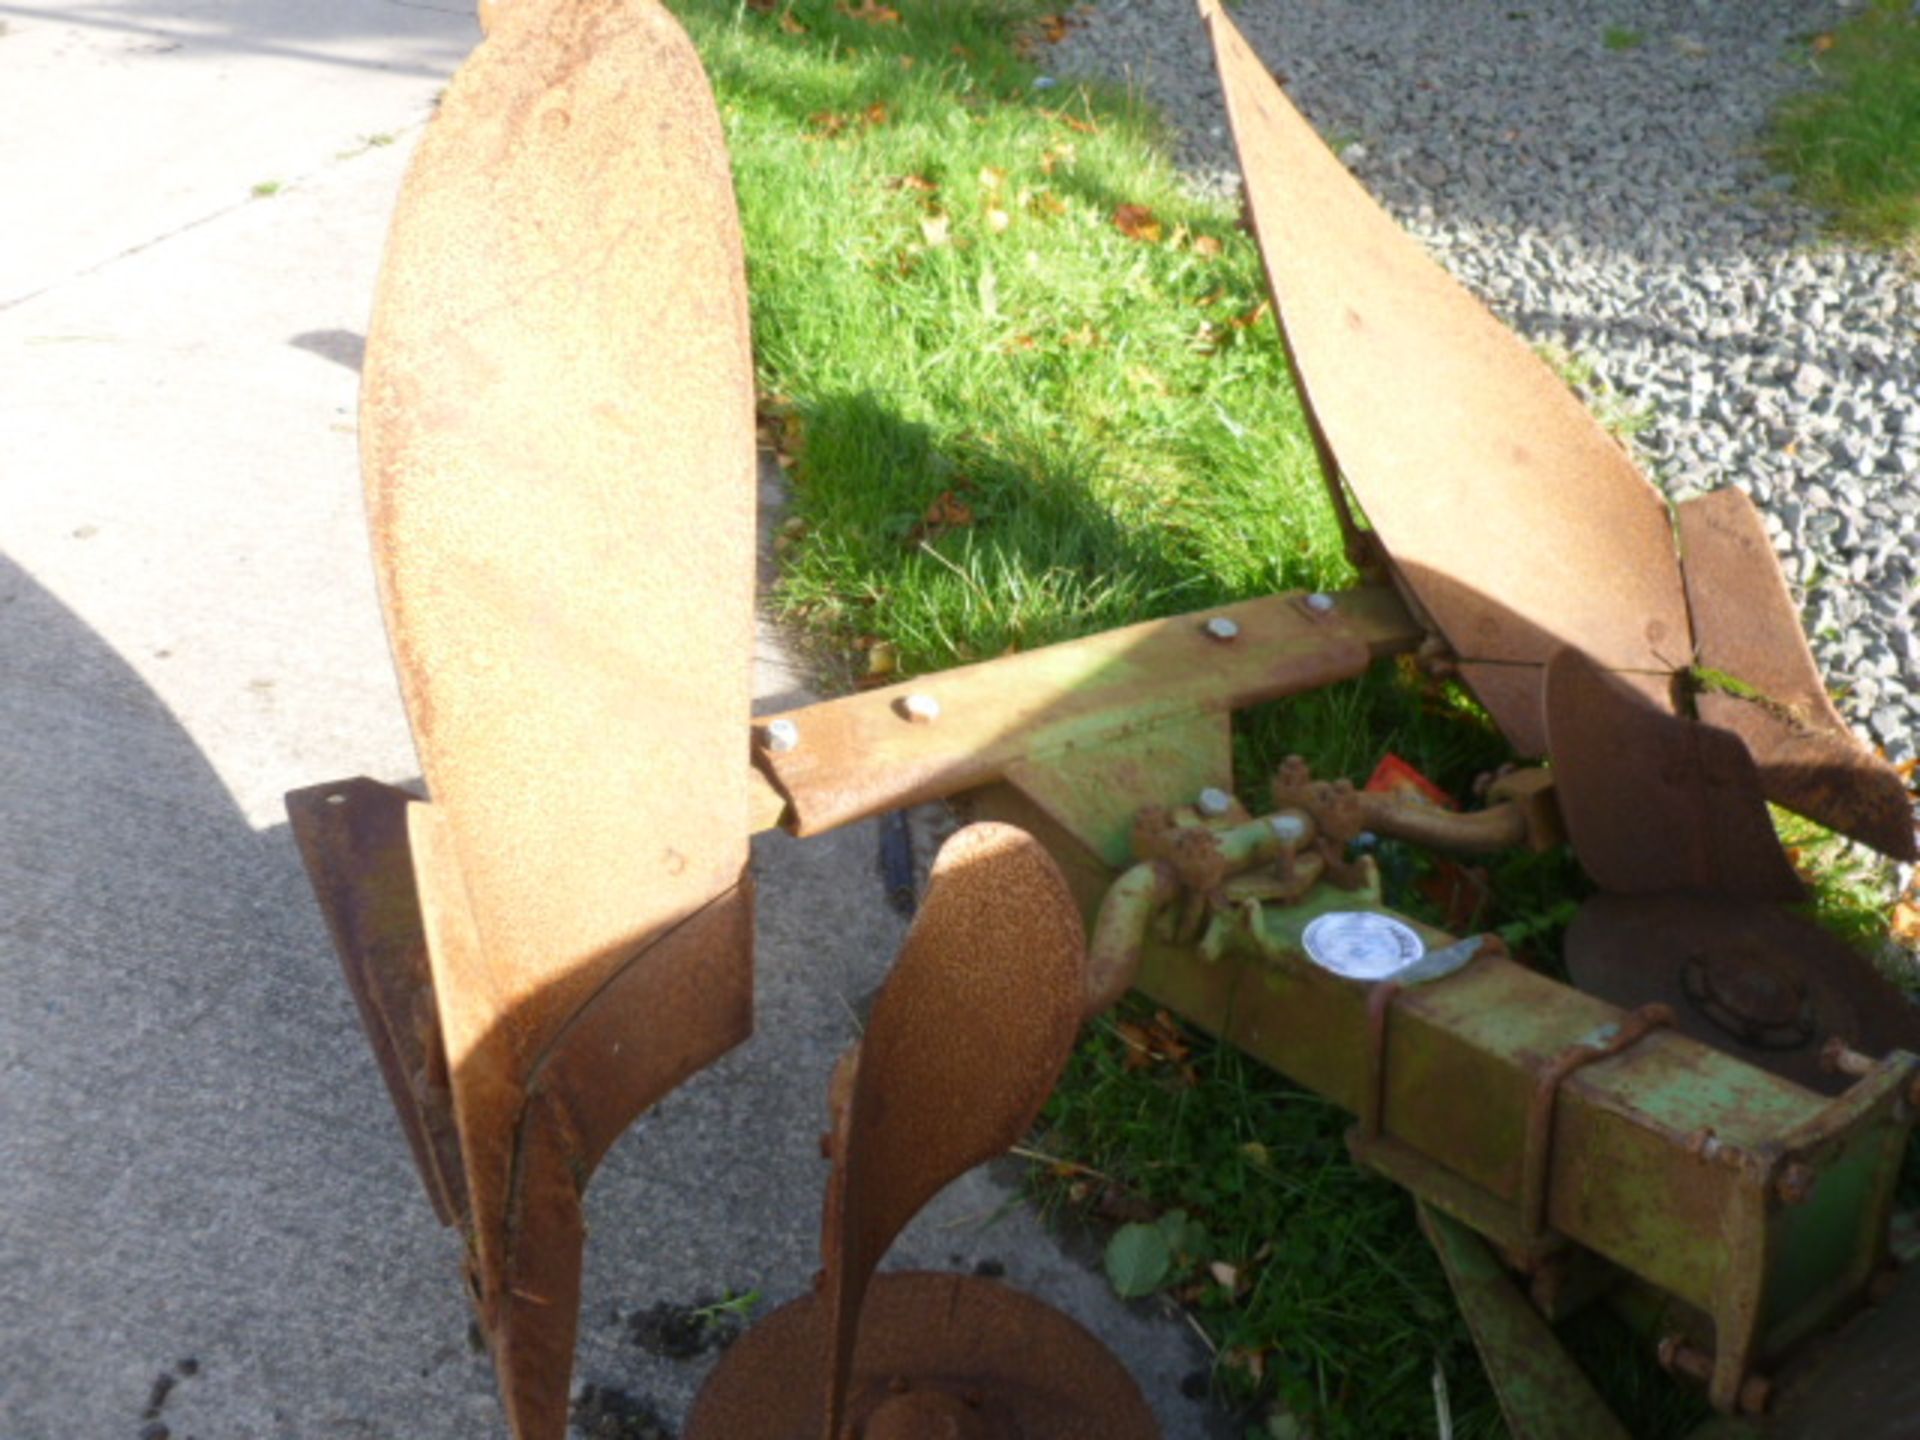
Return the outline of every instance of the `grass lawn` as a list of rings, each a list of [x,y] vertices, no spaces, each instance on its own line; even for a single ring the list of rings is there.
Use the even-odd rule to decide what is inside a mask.
[[[1795,177],[1802,198],[1830,212],[1843,233],[1920,258],[1920,14],[1908,0],[1871,0],[1869,7],[1833,31],[1813,37],[1806,54],[1822,85],[1787,102],[1777,114],[1769,149],[1775,163]]]
[[[1165,157],[1156,119],[1122,92],[1051,83],[1045,37],[1064,23],[1034,0],[954,0],[895,8],[881,0],[675,0],[711,75],[726,123],[745,229],[765,436],[793,482],[779,601],[843,684],[892,679],[1225,600],[1351,581],[1266,304],[1256,253],[1233,208],[1186,193]],[[1502,1434],[1497,1408],[1405,1193],[1349,1164],[1341,1140],[1348,1118],[1308,1092],[1132,1003],[1091,1027],[1036,1141],[1035,1187],[1063,1216],[1103,1222],[1185,1211],[1173,1272],[1158,1282],[1187,1302],[1218,1353],[1213,1383],[1250,1406],[1256,1436],[1287,1434],[1294,1420],[1261,1418],[1276,1399],[1324,1438],[1436,1434],[1436,1374],[1457,1437]],[[1235,768],[1250,796],[1285,752],[1307,753],[1321,773],[1364,776],[1391,749],[1457,794],[1504,756],[1504,745],[1473,704],[1391,667],[1359,682],[1240,717]],[[1493,867],[1495,902],[1478,923],[1550,957],[1582,884],[1569,858],[1516,857]],[[1678,1434],[1699,1410],[1601,1318],[1578,1340],[1636,1435]],[[1423,859],[1389,849],[1390,899],[1417,913]]]

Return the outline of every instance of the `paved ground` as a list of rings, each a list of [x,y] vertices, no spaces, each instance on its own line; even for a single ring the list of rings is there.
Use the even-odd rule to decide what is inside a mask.
[[[175,1438],[464,1437],[501,1433],[485,1363],[469,1349],[452,1239],[431,1221],[355,1022],[278,807],[284,789],[353,772],[404,782],[416,772],[376,613],[361,522],[354,438],[356,368],[386,212],[434,95],[476,37],[465,6],[374,0],[0,5],[0,189],[10,200],[0,244],[0,1008],[0,1440],[138,1436],[156,1376],[191,1358],[160,1413]],[[594,1186],[581,1379],[649,1397],[677,1419],[706,1363],[655,1361],[625,1339],[618,1313],[732,1287],[783,1300],[804,1288],[815,1264],[820,1085],[900,935],[876,881],[870,828],[808,843],[762,839],[761,1035],[675,1095],[616,1149]],[[1067,1306],[1122,1350],[1175,1436],[1200,1436],[1207,1424],[1178,1388],[1199,1361],[1183,1329],[1125,1312],[986,1175],[943,1196],[895,1255],[925,1266],[1001,1261],[1014,1282]],[[795,684],[777,662],[761,671],[768,696]]]

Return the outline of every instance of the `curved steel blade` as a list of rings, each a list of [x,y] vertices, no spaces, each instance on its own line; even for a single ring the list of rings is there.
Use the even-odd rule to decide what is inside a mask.
[[[1689,663],[1692,647],[1678,562],[1665,503],[1564,383],[1392,221],[1317,137],[1215,0],[1202,0],[1245,179],[1247,202],[1301,393],[1395,567],[1459,656],[1469,683],[1495,667],[1519,669],[1518,680],[1476,688],[1509,738],[1528,750],[1538,743],[1539,668],[1563,645],[1575,645],[1610,670],[1670,672]]]
[[[1892,768],[1860,744],[1832,703],[1800,627],[1799,619],[1756,507],[1743,492],[1729,489],[1690,499],[1676,507],[1687,597],[1706,685],[1695,701],[1700,719],[1739,735],[1758,764],[1761,783],[1769,799],[1900,859],[1916,859],[1913,797]]]
[[[516,1435],[543,1440],[563,1433],[580,1235],[570,1210],[610,1126],[745,1035],[751,964],[745,893],[754,498],[752,384],[739,231],[718,115],[698,60],[679,25],[658,4],[518,0],[490,17],[491,35],[455,78],[415,158],[395,216],[368,346],[362,405],[363,458],[379,580],[401,686],[434,805],[415,815],[414,846],[472,1208],[476,1302],[495,1349]],[[639,985],[659,1003],[625,1003],[628,1058],[598,1070],[562,1038],[607,997]],[[545,1293],[511,1294],[516,1266],[557,1275]]]
[[[1004,1152],[1031,1127],[1068,1058],[1079,1025],[1085,992],[1085,938],[1077,906],[1055,863],[1035,839],[1010,825],[980,824],[963,828],[942,847],[924,900],[896,965],[876,1000],[851,1079],[836,1103],[834,1158],[823,1228],[824,1306],[830,1317],[826,1436],[838,1436],[861,1308],[871,1274],[901,1228],[939,1190],[970,1168]]]
[[[1796,901],[1805,893],[1775,834],[1752,759],[1736,736],[1662,711],[1581,653],[1566,648],[1546,668],[1546,721],[1559,804],[1576,856],[1602,889],[1626,895],[1684,891],[1760,900]]]

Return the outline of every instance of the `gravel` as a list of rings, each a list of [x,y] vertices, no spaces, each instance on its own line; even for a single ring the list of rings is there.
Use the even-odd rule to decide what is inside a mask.
[[[1368,187],[1447,267],[1531,343],[1558,347],[1590,366],[1601,413],[1639,418],[1631,441],[1650,476],[1676,499],[1731,483],[1761,507],[1819,658],[1847,716],[1898,762],[1916,755],[1920,643],[1913,612],[1920,567],[1920,278],[1891,258],[1831,241],[1756,154],[1767,117],[1779,98],[1810,83],[1801,41],[1843,19],[1847,6],[1803,0],[1496,0],[1241,0],[1232,15],[1299,104]],[[1228,192],[1239,182],[1211,57],[1191,0],[1104,0],[1053,53],[1059,73],[1120,79],[1139,87],[1174,123],[1181,166],[1201,187]]]

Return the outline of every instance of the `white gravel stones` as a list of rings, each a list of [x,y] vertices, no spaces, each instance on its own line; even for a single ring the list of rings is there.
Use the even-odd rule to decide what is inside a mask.
[[[1241,0],[1233,18],[1362,180],[1437,257],[1531,342],[1560,347],[1590,365],[1614,412],[1646,415],[1631,443],[1651,476],[1676,498],[1732,483],[1762,506],[1818,655],[1848,717],[1899,761],[1920,745],[1920,637],[1913,612],[1920,581],[1920,278],[1887,257],[1831,241],[1756,156],[1768,113],[1781,96],[1813,82],[1796,44],[1842,19],[1844,6],[1807,0],[1618,0],[1601,10],[1582,0]],[[1176,124],[1181,164],[1203,186],[1224,190],[1238,184],[1217,80],[1192,0],[1105,0],[1055,53],[1059,72],[1119,78],[1141,86]],[[1608,49],[1609,26],[1639,34],[1637,47]]]

